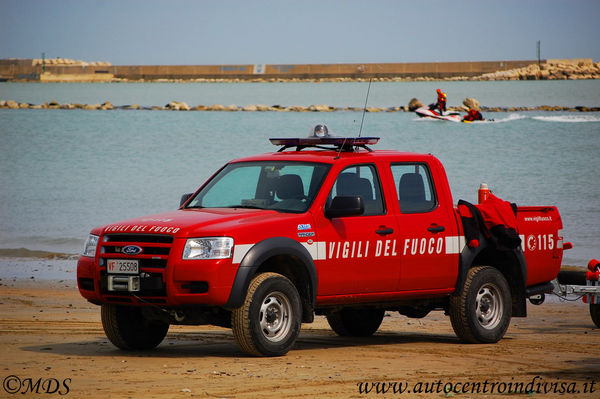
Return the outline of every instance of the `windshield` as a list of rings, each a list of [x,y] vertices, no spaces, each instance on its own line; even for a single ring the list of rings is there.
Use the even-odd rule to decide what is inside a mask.
[[[245,208],[270,209],[285,212],[304,212],[308,210],[314,199],[331,165],[326,164],[299,162],[264,162],[252,162],[232,163],[225,166],[192,200],[186,208]]]

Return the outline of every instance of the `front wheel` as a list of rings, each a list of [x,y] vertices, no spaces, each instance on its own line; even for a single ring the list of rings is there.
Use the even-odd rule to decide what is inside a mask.
[[[450,317],[453,329],[459,338],[470,343],[494,343],[499,341],[504,335],[509,325],[512,314],[511,295],[507,281],[500,271],[492,267],[486,266],[480,266],[469,270],[465,283],[461,290],[450,297]]]
[[[244,304],[232,312],[232,327],[235,339],[242,350],[249,354],[257,356],[283,356],[290,350],[299,334],[301,326],[301,307],[299,294],[291,281],[282,275],[275,273],[263,273],[254,277],[250,283]]]
[[[103,304],[101,308],[101,320],[106,335],[111,342],[120,349],[127,350],[140,350],[151,349],[159,345],[167,334],[169,328],[169,324],[161,321],[148,319],[144,316],[142,308],[138,307],[117,305],[113,304]]]
[[[590,304],[590,314],[593,321],[598,328],[600,328],[600,304]]]

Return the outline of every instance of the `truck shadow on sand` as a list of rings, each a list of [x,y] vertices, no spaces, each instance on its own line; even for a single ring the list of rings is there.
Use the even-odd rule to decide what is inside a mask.
[[[232,333],[228,331],[204,331],[202,332],[175,332],[169,333],[163,342],[155,349],[136,351],[126,351],[118,349],[103,337],[92,340],[86,340],[75,342],[51,343],[20,348],[26,351],[57,354],[68,356],[107,356],[165,358],[188,358],[209,356],[224,357],[250,357],[240,350],[235,341]],[[377,333],[370,337],[359,338],[353,337],[341,337],[333,334],[328,330],[308,330],[302,332],[291,351],[295,351],[360,347],[420,344],[459,345],[460,341],[453,335],[448,335],[424,333],[397,333],[387,332]]]

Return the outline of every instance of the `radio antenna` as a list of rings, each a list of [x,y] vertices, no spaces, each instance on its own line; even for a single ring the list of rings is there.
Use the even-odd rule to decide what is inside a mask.
[[[365,102],[363,109],[363,113],[360,128],[358,137],[361,137],[362,130],[366,111],[367,104],[371,86],[372,78],[370,78],[366,97]],[[340,147],[336,157],[333,159],[339,159],[341,151],[345,147],[346,139],[344,139],[344,141]]]
[[[360,129],[358,132],[358,136],[359,138],[362,133],[362,126],[365,120],[365,114],[367,111],[367,103],[369,100],[369,93],[371,90],[371,82],[374,78],[369,78],[369,86],[367,89],[367,98],[365,98],[365,105],[363,108],[363,116],[361,121],[360,122]],[[342,148],[344,148],[346,144],[346,138],[345,138],[343,143],[338,152],[336,157],[332,159],[338,159],[340,156],[341,151],[342,153]]]
[[[372,79],[371,77],[369,80],[369,82],[368,89],[366,97],[365,102],[363,109],[363,113],[361,123],[358,137],[361,137],[362,130],[367,106],[370,90]]]

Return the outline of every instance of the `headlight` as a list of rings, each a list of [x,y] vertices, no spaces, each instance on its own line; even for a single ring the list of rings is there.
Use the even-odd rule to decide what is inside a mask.
[[[98,236],[90,234],[85,242],[83,250],[82,255],[88,257],[95,257],[98,242],[99,238]]]
[[[204,238],[196,238],[188,239],[185,245],[182,258],[185,259],[223,259],[231,257],[233,248],[233,238],[227,237],[206,237]]]

